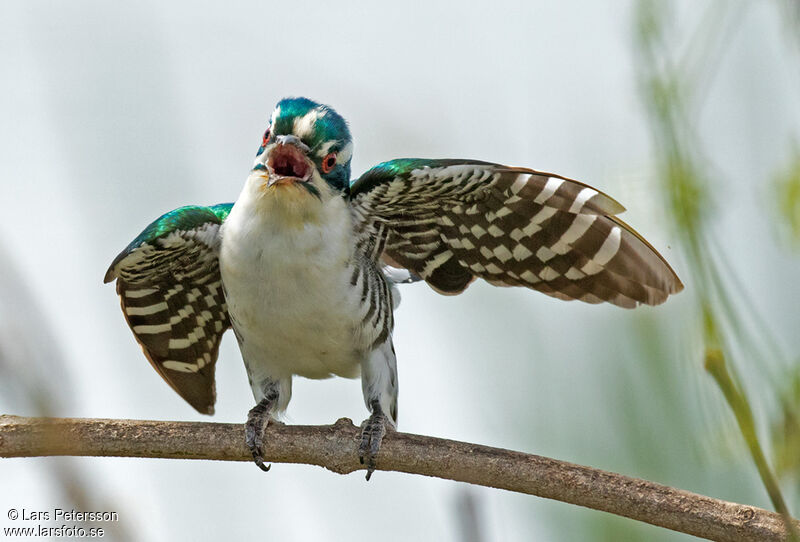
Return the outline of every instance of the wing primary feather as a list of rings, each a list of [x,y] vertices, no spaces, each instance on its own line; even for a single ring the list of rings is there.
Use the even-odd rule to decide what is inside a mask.
[[[213,414],[216,393],[214,375],[221,339],[230,324],[221,283],[218,260],[220,226],[228,215],[233,204],[219,204],[210,207],[185,206],[166,213],[146,227],[114,260],[105,275],[105,283],[116,279],[123,314],[145,356],[161,377],[194,408],[204,414]]]
[[[642,304],[658,304],[684,287],[662,255],[634,230],[615,216],[626,209],[615,199],[585,183],[552,173],[473,160],[400,159],[382,163],[366,172],[350,188],[358,243],[382,248],[375,257],[415,273],[438,292],[450,295],[463,291],[477,276],[500,286],[522,285],[562,299],[579,299],[588,303],[609,302],[626,308]],[[373,237],[379,231],[380,240]]]

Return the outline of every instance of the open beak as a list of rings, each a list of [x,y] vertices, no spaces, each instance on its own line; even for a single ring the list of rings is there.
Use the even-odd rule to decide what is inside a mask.
[[[269,175],[267,187],[279,184],[288,184],[296,182],[304,182],[310,179],[312,172],[312,168],[302,148],[306,146],[298,139],[292,136],[285,136],[273,146],[268,155],[266,164]]]

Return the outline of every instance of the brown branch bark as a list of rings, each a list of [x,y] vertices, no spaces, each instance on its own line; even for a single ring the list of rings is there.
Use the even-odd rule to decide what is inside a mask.
[[[787,539],[786,525],[778,514],[755,507],[728,502],[639,479],[535,455],[419,435],[392,432],[384,438],[378,462],[379,469],[438,477],[549,498],[615,514],[704,538],[722,541],[777,541]],[[252,457],[244,444],[244,428],[240,424],[96,419],[31,418],[3,415],[0,419],[0,458],[61,455],[136,457],[250,461]],[[327,426],[269,426],[265,440],[264,456],[274,462],[301,463],[322,466],[341,475],[363,469],[357,458],[359,431],[347,418]]]

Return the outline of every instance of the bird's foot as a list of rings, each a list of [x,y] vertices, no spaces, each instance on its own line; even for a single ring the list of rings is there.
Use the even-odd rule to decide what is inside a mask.
[[[366,464],[367,468],[366,480],[369,481],[375,469],[377,457],[381,444],[383,438],[389,429],[393,429],[392,423],[389,419],[383,412],[377,401],[372,404],[372,413],[368,419],[362,424],[361,441],[358,452],[359,458],[361,464]]]
[[[254,407],[249,411],[247,421],[245,425],[245,441],[252,454],[255,464],[264,471],[269,471],[271,465],[265,465],[261,450],[262,449],[264,433],[269,423],[278,423],[271,418],[271,411],[275,401],[274,397],[268,396],[263,399]]]

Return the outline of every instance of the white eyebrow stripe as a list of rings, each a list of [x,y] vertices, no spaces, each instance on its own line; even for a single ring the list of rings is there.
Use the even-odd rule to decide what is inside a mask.
[[[337,155],[337,162],[341,164],[348,162],[351,159],[353,151],[353,143],[349,141]]]
[[[322,115],[319,109],[316,108],[311,110],[301,117],[295,118],[293,125],[293,134],[302,139],[309,137],[312,133],[316,122]]]
[[[338,140],[331,140],[327,141],[320,145],[319,149],[316,151],[316,155],[320,157],[327,155],[331,147],[336,144]]]

